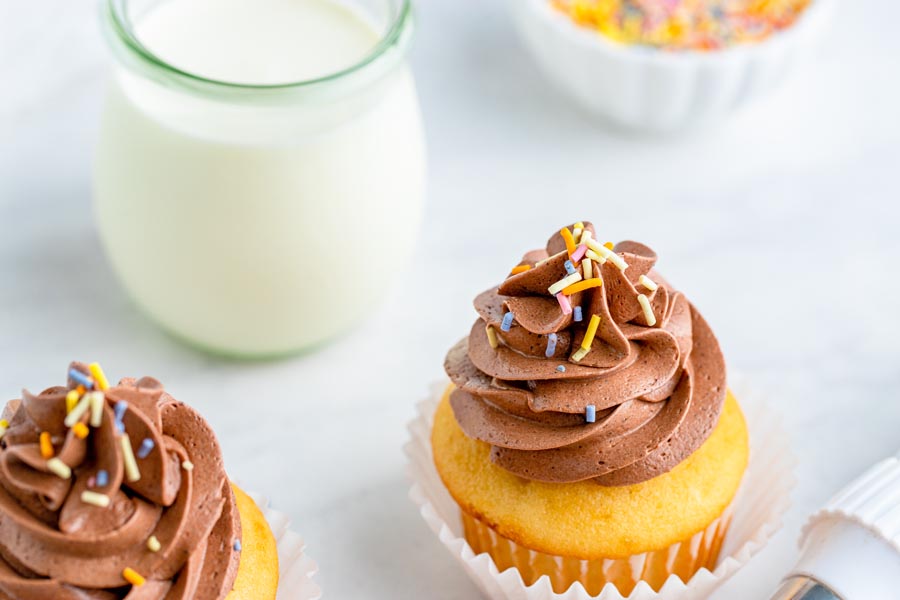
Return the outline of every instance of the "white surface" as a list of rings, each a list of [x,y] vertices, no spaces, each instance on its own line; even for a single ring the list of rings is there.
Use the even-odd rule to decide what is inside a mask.
[[[716,330],[730,363],[770,390],[796,436],[799,484],[785,530],[715,600],[764,600],[796,558],[795,542],[805,516],[863,469],[897,450],[900,320],[897,315],[900,130],[897,71],[899,4],[873,0],[843,3],[831,44],[814,66],[764,102],[723,127],[684,139],[624,139],[589,124],[549,89],[520,45],[500,2],[420,1],[420,33],[413,53],[430,145],[431,170],[428,214],[409,295],[395,289],[392,303],[353,334],[315,354],[273,364],[238,364],[202,356],[168,339],[137,312],[113,279],[92,225],[88,174],[106,68],[103,47],[93,30],[92,0],[38,0],[0,5],[0,223],[0,390],[10,399],[22,388],[61,382],[67,362],[73,357],[101,360],[110,376],[153,374],[207,415],[221,436],[230,471],[290,515],[321,570],[317,578],[329,599],[472,600],[476,589],[427,528],[408,499],[401,447],[416,402],[440,373],[444,352],[465,333],[475,317],[470,300],[505,274],[526,248],[539,246],[557,223],[591,217],[607,239],[638,238],[660,251],[660,270],[698,305]]]
[[[741,377],[732,377],[731,390],[742,399],[751,436],[752,456],[741,487],[734,502],[723,514],[690,540],[670,547],[667,552],[671,562],[689,546],[695,553],[702,548],[707,548],[721,521],[729,521],[729,528],[715,568],[701,570],[686,583],[675,575],[670,575],[657,593],[645,582],[639,581],[626,600],[701,600],[723,585],[762,549],[781,525],[785,512],[790,504],[790,493],[795,483],[794,471],[795,461],[790,449],[790,441],[777,410],[773,408],[761,391]],[[487,554],[475,555],[464,536],[459,507],[445,487],[435,467],[431,446],[431,433],[435,411],[446,389],[446,385],[436,384],[431,397],[417,403],[418,416],[410,425],[410,442],[404,446],[414,484],[409,495],[430,527],[489,600],[624,600],[617,587],[608,583],[597,596],[590,596],[579,582],[562,593],[554,593],[548,576],[526,587],[517,569],[507,569],[501,573]],[[630,558],[632,573],[642,573],[647,560],[658,561],[658,551],[654,558],[638,554]],[[521,547],[511,541],[505,550],[515,555]],[[583,574],[589,567],[589,560],[581,563]],[[616,565],[604,564],[604,569],[617,570]]]

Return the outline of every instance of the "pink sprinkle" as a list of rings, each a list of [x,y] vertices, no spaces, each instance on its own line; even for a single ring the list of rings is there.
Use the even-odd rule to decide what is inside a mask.
[[[88,480],[87,484],[88,488],[94,488],[96,485],[96,477],[92,476],[88,479]]]
[[[573,263],[577,263],[582,259],[585,254],[587,250],[587,246],[584,244],[580,244],[577,248],[573,253],[570,258]]]
[[[568,298],[561,292],[555,295],[561,307],[563,315],[568,315],[572,313],[572,308]]]

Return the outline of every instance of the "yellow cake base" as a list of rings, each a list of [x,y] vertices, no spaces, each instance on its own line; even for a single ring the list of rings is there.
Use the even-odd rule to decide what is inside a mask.
[[[607,581],[614,581],[624,594],[640,579],[659,586],[672,572],[687,580],[702,566],[714,566],[728,523],[728,511],[750,458],[747,425],[735,398],[729,393],[719,422],[711,435],[699,449],[671,471],[646,482],[630,486],[602,487],[591,481],[563,484],[536,482],[518,477],[489,462],[490,445],[468,438],[458,426],[448,400],[451,385],[436,411],[432,437],[435,465],[445,485],[462,510],[466,539],[476,552],[489,552],[500,570],[515,566],[529,584],[544,574],[550,576],[557,592],[566,590],[574,581],[581,581],[589,591],[598,592]]]
[[[242,536],[241,558],[232,593],[227,596],[227,600],[275,600],[279,578],[279,563],[275,538],[263,514],[255,502],[238,487],[232,484],[238,510],[241,518]]]

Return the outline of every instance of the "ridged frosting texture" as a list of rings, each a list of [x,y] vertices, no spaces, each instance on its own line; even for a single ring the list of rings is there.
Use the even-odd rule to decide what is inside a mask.
[[[571,482],[592,479],[605,486],[633,485],[669,471],[702,445],[717,424],[726,394],[726,370],[720,347],[708,324],[683,294],[675,290],[655,270],[656,254],[645,245],[628,241],[599,250],[593,225],[585,223],[564,228],[574,236],[568,247],[561,233],[555,233],[541,250],[529,251],[501,284],[478,295],[474,303],[479,316],[468,336],[449,351],[444,367],[456,387],[450,399],[457,421],[467,435],[492,445],[492,462],[523,478],[549,482]],[[557,298],[549,288],[567,276],[573,280],[601,279],[603,284],[580,291],[570,287]],[[598,325],[592,341],[585,340],[593,316]]]
[[[101,421],[88,409],[71,428],[66,426],[67,396],[89,372],[85,364],[75,363],[70,367],[83,376],[70,377],[66,387],[52,387],[36,395],[24,390],[21,399],[9,401],[2,414],[8,425],[0,443],[0,598],[17,600],[148,599],[222,600],[231,591],[239,560],[240,520],[215,436],[206,421],[191,408],[169,396],[155,378],[125,379],[102,392]],[[85,501],[85,492],[109,498],[108,507]],[[41,447],[41,434],[52,444],[52,459]],[[141,576],[141,584],[126,578],[126,569]],[[124,443],[129,443],[136,460],[130,465]],[[60,466],[56,459],[71,470],[69,477]]]

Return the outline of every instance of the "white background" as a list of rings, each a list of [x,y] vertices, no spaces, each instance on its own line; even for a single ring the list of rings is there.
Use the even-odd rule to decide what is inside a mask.
[[[781,534],[718,596],[719,600],[764,599],[793,560],[801,520],[859,470],[900,448],[900,323],[898,305],[900,161],[899,4],[882,0],[845,2],[821,58],[772,96],[723,126],[684,138],[626,138],[590,124],[548,88],[515,36],[500,1],[420,0],[419,33],[412,55],[426,121],[431,165],[427,218],[417,259],[389,303],[353,334],[314,354],[276,363],[234,363],[201,355],[169,339],[138,313],[113,279],[93,228],[90,201],[90,162],[108,63],[90,0],[5,0],[0,8],[0,394],[13,399],[24,385],[35,391],[61,382],[69,359],[100,360],[111,377],[151,374],[161,378],[176,396],[201,408],[219,432],[232,476],[273,498],[276,507],[290,514],[322,571],[317,578],[329,598],[463,600],[478,593],[420,519],[407,497],[402,447],[414,404],[442,374],[443,352],[466,333],[475,316],[470,299],[505,275],[525,249],[543,244],[552,226],[591,218],[606,239],[640,239],[659,251],[661,271],[698,305],[720,336],[730,367],[750,375],[785,415],[800,461],[794,507]]]

